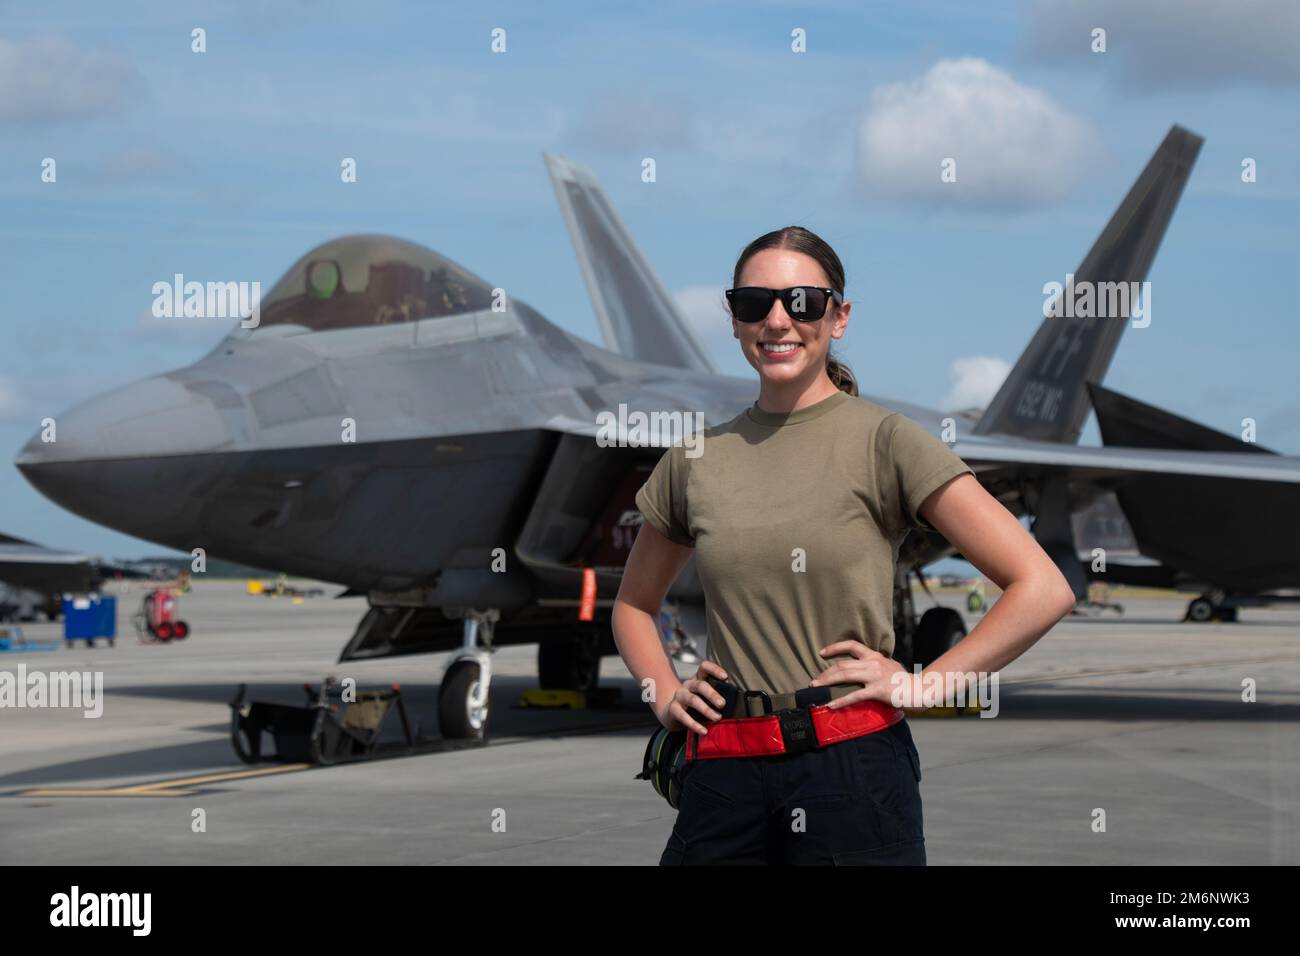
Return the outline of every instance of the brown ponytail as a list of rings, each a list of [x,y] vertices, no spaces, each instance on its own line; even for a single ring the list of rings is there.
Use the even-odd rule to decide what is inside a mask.
[[[804,253],[818,262],[826,276],[829,284],[842,298],[845,281],[845,273],[840,259],[831,247],[816,234],[800,226],[788,226],[768,233],[751,242],[740,255],[733,273],[733,286],[738,285],[742,269],[749,258],[758,251],[771,248],[782,248]],[[826,370],[829,378],[835,387],[854,396],[859,395],[856,381],[849,367],[828,352]]]
[[[840,390],[854,396],[859,395],[856,381],[849,367],[828,352],[827,363],[827,374],[833,384]]]

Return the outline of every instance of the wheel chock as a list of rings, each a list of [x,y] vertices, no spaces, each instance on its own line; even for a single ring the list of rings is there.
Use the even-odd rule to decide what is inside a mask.
[[[533,688],[523,691],[516,706],[520,708],[585,710],[612,706],[621,696],[621,689],[616,687],[597,687],[587,692],[559,689]]]

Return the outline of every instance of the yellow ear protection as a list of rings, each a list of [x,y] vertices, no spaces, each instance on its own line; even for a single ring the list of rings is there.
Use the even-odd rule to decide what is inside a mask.
[[[646,748],[642,772],[636,775],[635,779],[649,779],[657,793],[666,800],[673,809],[677,809],[681,790],[678,778],[685,761],[686,730],[670,731],[660,727],[651,736]]]
[[[687,736],[686,730],[668,731],[661,726],[656,728],[647,744],[641,771],[634,779],[649,779],[658,794],[666,800],[673,809],[678,809],[681,790],[679,781],[681,769],[684,765]],[[739,687],[708,676],[707,682],[724,697],[723,716],[731,716],[735,711]]]

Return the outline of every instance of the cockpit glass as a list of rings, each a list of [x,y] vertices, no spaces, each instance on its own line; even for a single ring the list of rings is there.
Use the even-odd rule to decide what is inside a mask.
[[[492,306],[491,288],[482,280],[421,245],[394,238],[381,236],[348,236],[321,245],[300,259],[261,301],[259,326],[294,325],[317,331],[401,323],[484,310]]]

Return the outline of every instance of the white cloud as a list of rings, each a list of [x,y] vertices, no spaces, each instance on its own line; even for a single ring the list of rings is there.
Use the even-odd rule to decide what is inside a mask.
[[[969,357],[956,360],[951,367],[952,385],[942,407],[951,410],[987,407],[1013,367],[1007,361],[994,357]]]
[[[970,58],[937,62],[922,78],[876,88],[859,130],[857,166],[861,185],[867,195],[886,198],[921,199],[967,207],[1022,208],[1055,201],[1066,194],[1088,171],[1099,152],[1096,135],[1087,122],[1067,112],[1043,92],[1016,82],[1009,74],[981,59]],[[941,165],[948,157],[956,161],[956,182],[941,182]]]
[[[1300,85],[1300,9],[1295,0],[1101,0],[1038,0],[1029,11],[1026,44],[1030,55],[1043,62],[1078,61],[1128,87],[1142,90],[1203,89],[1234,83],[1255,83],[1277,86]],[[1091,52],[1093,28],[1106,30],[1106,53]]]
[[[103,52],[82,50],[67,39],[56,37],[39,37],[16,43],[0,38],[0,121],[50,121],[103,114],[124,107],[132,90],[142,82],[138,71],[122,58]]]

